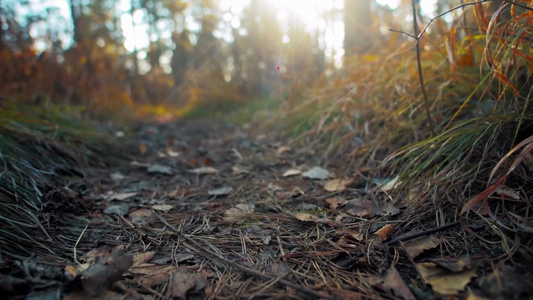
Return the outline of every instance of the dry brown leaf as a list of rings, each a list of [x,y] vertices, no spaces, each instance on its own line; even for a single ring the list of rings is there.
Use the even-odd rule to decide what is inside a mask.
[[[361,198],[354,198],[354,199],[347,201],[344,206],[346,208],[346,212],[351,215],[359,217],[372,217],[376,215],[376,211],[380,211],[375,207],[375,205],[372,201],[360,199]]]
[[[67,265],[64,269],[64,275],[70,280],[74,280],[74,278],[81,272],[76,267],[69,265]]]
[[[337,209],[337,208],[345,203],[345,200],[342,199],[338,197],[333,197],[325,199],[325,201],[330,209]]]
[[[309,170],[303,173],[302,172],[303,177],[310,179],[314,179],[318,180],[327,179],[330,175],[329,171],[326,170],[326,169],[319,167],[314,167]]]
[[[424,281],[432,286],[432,289],[437,293],[441,295],[454,295],[463,290],[466,286],[476,274],[475,269],[467,269],[460,272],[452,272],[432,262],[422,263],[415,264]]]
[[[219,172],[218,170],[212,167],[200,167],[195,169],[189,170],[190,173],[199,174],[215,174]]]
[[[146,222],[154,216],[152,216],[152,212],[150,209],[142,208],[128,213],[128,215],[132,222],[137,224]]]
[[[232,169],[233,174],[237,174],[236,175],[240,174],[244,174],[249,173],[249,171],[245,169],[241,168],[238,166],[233,166]]]
[[[172,175],[173,173],[172,169],[168,166],[156,164],[152,165],[146,171],[150,174],[159,174]]]
[[[345,190],[348,185],[352,183],[355,179],[334,179],[330,181],[324,186],[324,190],[331,192],[341,192]]]
[[[288,177],[298,175],[302,174],[300,170],[292,169],[288,169],[290,170],[285,171],[282,176],[284,177]]]
[[[153,205],[152,207],[153,209],[158,211],[167,212],[171,210],[174,206],[172,205],[163,204],[159,204],[157,205]]]
[[[465,269],[473,267],[474,264],[470,256],[462,256],[464,257],[457,258],[451,257],[447,257],[432,259],[432,263],[433,262],[442,267],[450,271],[455,272],[459,272],[465,270]]]
[[[436,248],[440,243],[440,239],[434,236],[430,236],[428,237],[422,237],[404,242],[404,247],[407,253],[411,259],[415,258],[423,252],[430,249]]]
[[[136,195],[137,195],[137,192],[133,192],[129,193],[115,193],[111,195],[108,199],[109,200],[114,200],[123,201]]]
[[[382,191],[386,192],[391,190],[398,186],[400,184],[398,175],[384,184],[381,185],[380,188]]]
[[[288,146],[282,146],[278,147],[277,151],[278,155],[280,155],[286,152],[288,152],[292,150],[292,148]]]
[[[229,193],[233,192],[233,188],[231,187],[220,187],[222,188],[213,189],[208,191],[208,194],[214,196],[221,196],[231,194]]]
[[[150,261],[152,259],[156,252],[152,251],[148,251],[148,252],[139,253],[134,255],[133,259],[133,263],[132,267],[136,267],[144,263],[146,263]]]
[[[468,293],[466,300],[491,300],[491,298],[487,298],[482,296],[477,295],[471,290],[469,290]]]
[[[110,173],[110,177],[115,181],[120,181],[124,179],[125,177],[122,173],[118,172],[116,172],[111,174]]]
[[[151,164],[138,162],[137,161],[133,161],[129,164],[132,166],[144,168],[148,168],[150,165]]]
[[[175,152],[169,147],[167,147],[166,150],[167,155],[170,157],[177,157],[181,154],[179,152]]]
[[[86,263],[92,264],[93,263],[98,259],[99,259],[108,255],[112,252],[113,248],[110,246],[106,245],[102,245],[98,247],[90,250],[81,257],[80,260]]]
[[[375,285],[382,289],[388,291],[392,290],[396,296],[400,297],[406,300],[417,300],[414,296],[411,291],[405,283],[397,270],[394,266],[393,266],[384,273],[381,277],[379,281]]]
[[[159,285],[165,281],[170,277],[170,272],[172,268],[169,268],[168,272],[157,273],[143,276],[137,280],[140,284],[141,286],[145,286],[150,288],[154,286]]]
[[[318,220],[319,218],[315,215],[309,213],[305,213],[299,212],[300,213],[295,213],[293,216],[297,219],[304,222],[314,222]]]
[[[122,249],[118,247],[115,247],[112,252],[99,260],[81,273],[80,280],[83,287],[83,292],[90,296],[98,299],[102,299],[102,297],[114,283],[121,279],[123,274],[133,265],[133,256]]]
[[[240,203],[242,204],[238,204],[234,207],[230,208],[229,209],[225,211],[225,215],[224,220],[228,221],[229,222],[234,222],[240,217],[244,215],[255,211],[255,204],[246,204]]]
[[[142,263],[137,266],[133,267],[132,266],[129,270],[130,273],[140,275],[154,275],[158,274],[163,273],[169,274],[172,270],[174,267],[171,265],[159,265],[151,263]]]
[[[394,225],[390,224],[387,224],[385,225],[374,233],[376,235],[379,237],[381,242],[385,241],[390,235],[394,229]]]
[[[146,153],[147,149],[147,148],[146,144],[142,143],[140,143],[138,147],[140,154],[143,155]]]
[[[352,240],[352,244],[353,242],[354,241],[361,242],[364,238],[362,234],[352,229],[347,228],[345,229],[344,229],[340,232],[342,236],[343,239],[347,239]]]
[[[206,287],[208,283],[206,274],[202,272],[200,273],[192,273],[185,268],[181,267],[172,273],[172,284],[171,288],[173,296],[182,299],[186,299],[186,295],[188,291],[194,289],[196,292]]]

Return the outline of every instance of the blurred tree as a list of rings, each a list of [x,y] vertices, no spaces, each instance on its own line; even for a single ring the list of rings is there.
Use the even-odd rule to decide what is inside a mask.
[[[281,58],[281,46],[283,38],[283,34],[279,23],[275,16],[275,12],[273,8],[259,0],[251,0],[249,7],[243,11],[241,30],[239,34],[236,38],[236,42],[242,47],[240,57],[234,57],[234,60],[241,60],[236,65],[240,65],[243,70],[235,70],[241,74],[241,77],[244,82],[246,94],[250,96],[259,96],[268,94],[278,83],[278,78],[277,68]]]
[[[185,84],[187,71],[189,68],[189,64],[192,48],[192,46],[189,38],[189,34],[188,30],[184,29],[180,34],[176,28],[173,33],[173,39],[174,48],[171,60],[172,76],[173,74],[174,84],[176,86],[181,86]]]
[[[287,53],[287,72],[284,77],[290,78],[291,86],[291,98],[299,99],[303,91],[308,87],[312,86],[318,77],[323,71],[325,63],[325,57],[323,49],[320,49],[317,38],[312,36],[306,29],[304,24],[295,14],[291,14],[289,21],[289,29],[288,33],[289,45]]]
[[[5,20],[4,22],[5,16],[5,10],[3,6],[3,1],[0,0],[0,51],[4,48],[5,42],[5,40],[4,35],[5,37],[4,30],[5,32],[4,26]]]
[[[344,23],[345,27],[344,44],[345,58],[355,54],[360,54],[366,52],[370,45],[371,36],[370,31],[372,25],[371,12],[371,0],[344,0]]]

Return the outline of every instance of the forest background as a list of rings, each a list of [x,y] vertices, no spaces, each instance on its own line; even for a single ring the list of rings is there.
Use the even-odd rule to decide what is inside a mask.
[[[443,202],[433,202],[436,219],[441,220],[466,212],[495,193],[521,201],[524,206],[504,218],[513,224],[510,231],[531,232],[529,212],[533,140],[533,121],[531,104],[531,28],[533,16],[529,1],[428,1],[405,1],[387,2],[356,0],[328,1],[329,5],[303,1],[289,9],[274,1],[217,1],[213,0],[183,1],[160,0],[97,1],[2,1],[0,5],[0,128],[2,132],[1,158],[5,166],[1,184],[2,202],[10,204],[21,194],[31,209],[36,209],[42,197],[41,187],[48,179],[48,164],[87,161],[105,156],[105,142],[93,135],[96,125],[82,125],[97,119],[112,127],[147,117],[163,120],[187,117],[220,117],[237,122],[248,122],[278,133],[322,156],[322,165],[335,164],[344,166],[346,174],[372,170],[371,178],[390,178],[398,174],[398,194],[409,200],[414,210],[431,202],[433,195],[440,194]],[[4,215],[34,221],[36,217],[22,217],[8,205],[3,205]],[[70,145],[87,147],[78,157],[64,148]],[[0,238],[6,246],[13,232],[6,231]],[[507,178],[510,190],[500,188]]]
[[[533,260],[531,204],[533,197],[533,109],[531,103],[533,58],[532,43],[533,13],[531,1],[430,1],[410,0],[392,1],[340,0],[323,1],[213,0],[54,0],[0,1],[0,250],[8,257],[21,259],[39,254],[76,260],[76,252],[61,243],[51,243],[57,235],[72,244],[85,232],[84,225],[68,223],[62,210],[85,211],[81,199],[87,185],[75,180],[91,178],[103,169],[106,177],[92,187],[109,181],[107,170],[126,161],[142,166],[136,159],[147,153],[146,136],[156,136],[154,128],[180,119],[199,118],[235,123],[265,139],[264,132],[275,135],[276,142],[257,151],[264,153],[276,145],[276,158],[290,152],[296,161],[333,169],[358,193],[401,208],[381,220],[397,224],[396,235],[420,227],[442,230],[461,225],[463,231],[446,239],[442,247],[457,257],[466,253],[486,257],[485,269],[499,273],[492,265],[495,260],[520,262],[514,266],[526,265]],[[291,194],[281,218],[300,230],[318,219],[307,216],[302,220],[287,210],[293,203]],[[185,162],[187,167],[208,169],[212,160],[195,158]],[[368,235],[375,216],[363,220],[360,214],[354,217]],[[182,137],[173,137],[165,141],[153,139],[153,145],[176,146]],[[167,148],[151,158],[180,156]],[[316,214],[337,214],[341,206],[319,210]],[[513,278],[531,278],[518,270]],[[467,277],[457,291],[464,289],[472,277]],[[1,263],[0,269],[12,271],[12,266]],[[181,169],[184,180],[193,173]],[[278,180],[279,175],[271,171],[269,175]],[[338,192],[348,194],[343,185]],[[260,164],[258,170],[270,169]]]

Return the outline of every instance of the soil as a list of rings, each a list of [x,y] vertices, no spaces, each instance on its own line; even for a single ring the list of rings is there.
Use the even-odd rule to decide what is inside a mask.
[[[2,260],[1,289],[14,299],[151,299],[398,299],[436,299],[453,295],[461,298],[476,295],[492,298],[504,297],[509,290],[518,298],[531,296],[531,281],[522,279],[532,271],[507,264],[493,264],[488,258],[495,256],[501,249],[478,246],[464,229],[467,224],[451,220],[438,224],[432,222],[434,211],[412,212],[404,201],[394,201],[389,194],[388,179],[373,179],[368,169],[361,168],[348,171],[341,163],[325,165],[320,153],[286,144],[275,136],[212,120],[194,120],[153,124],[140,123],[122,137],[116,134],[130,160],[123,165],[110,168],[79,171],[86,177],[69,179],[69,185],[47,192],[42,214],[47,216],[44,228],[55,244],[53,254],[36,256],[24,263],[9,259]],[[490,277],[495,269],[515,280],[502,281],[497,289],[492,285],[498,279]]]

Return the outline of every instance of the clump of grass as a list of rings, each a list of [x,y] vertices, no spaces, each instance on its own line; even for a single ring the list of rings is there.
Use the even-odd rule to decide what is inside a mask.
[[[33,250],[50,252],[46,245],[51,239],[43,225],[43,198],[48,190],[65,184],[58,173],[65,172],[81,176],[85,175],[84,167],[90,166],[101,167],[107,164],[117,163],[120,159],[120,153],[112,151],[112,142],[106,134],[89,125],[57,108],[45,108],[20,105],[14,102],[6,102],[0,111],[0,163],[1,169],[0,178],[0,249],[6,254],[13,256],[31,256]]]
[[[471,43],[455,43],[449,54],[443,45],[449,42],[449,34],[419,39],[422,51],[421,67],[426,86],[431,122],[427,118],[424,101],[418,79],[417,62],[413,45],[415,41],[400,38],[387,44],[378,42],[370,52],[345,60],[345,68],[329,78],[328,86],[316,87],[315,92],[304,104],[294,104],[283,112],[278,120],[288,120],[286,131],[296,130],[295,138],[315,151],[324,153],[324,162],[346,167],[346,175],[352,175],[361,167],[375,170],[374,177],[400,176],[400,184],[391,197],[416,211],[430,203],[439,213],[426,215],[430,217],[438,216],[436,222],[458,218],[461,209],[469,199],[485,191],[494,181],[490,182],[490,173],[510,149],[533,134],[531,69],[533,65],[526,33],[531,32],[532,25],[529,18],[516,15],[509,20],[490,27],[487,32],[475,37],[464,36]],[[518,192],[524,201],[521,206],[516,208],[515,215],[522,215],[524,222],[529,219],[523,207],[530,207],[530,189],[525,188],[531,181],[527,168],[514,168],[513,181],[507,176],[507,184]],[[513,164],[511,160],[495,174],[495,180],[504,176]],[[470,56],[459,59],[459,54]],[[314,124],[310,130],[305,127]]]

